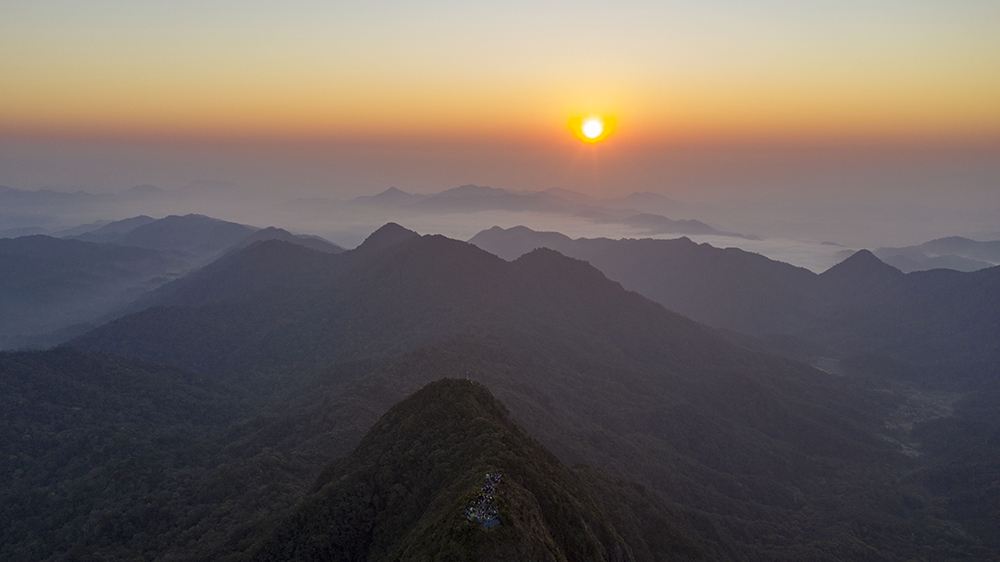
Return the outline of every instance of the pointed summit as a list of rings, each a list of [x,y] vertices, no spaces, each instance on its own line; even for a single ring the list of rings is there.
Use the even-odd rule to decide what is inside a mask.
[[[381,227],[366,238],[362,244],[356,249],[364,251],[377,251],[394,245],[414,237],[420,236],[419,234],[403,227],[396,223],[390,222]]]
[[[904,275],[901,271],[883,262],[870,251],[865,248],[856,252],[843,261],[822,273],[821,277],[832,280],[846,281],[879,280],[897,280]]]
[[[415,195],[404,191],[394,187],[391,187],[371,197],[372,200],[389,201],[405,201],[413,199]]]
[[[679,555],[691,560],[704,556],[678,524],[671,510],[657,500],[649,501],[594,469],[570,469],[519,427],[505,408],[482,384],[464,379],[445,379],[433,382],[389,409],[350,455],[327,466],[304,501],[251,550],[247,560],[524,560],[554,562],[567,559],[632,560],[654,549],[661,560]],[[491,514],[486,525],[471,507],[486,504]],[[636,530],[639,512],[648,525]]]
[[[905,278],[905,274],[896,268],[883,262],[868,250],[860,250],[848,258],[819,275],[817,279],[819,290],[829,299],[842,307],[850,302],[858,305],[874,303],[885,297],[888,292]]]
[[[393,186],[380,193],[375,196],[385,197],[392,196],[406,195],[406,196],[410,195],[410,194],[399,189]]]
[[[374,195],[359,196],[348,201],[349,205],[373,206],[377,207],[394,208],[405,207],[424,198],[425,196],[406,192],[395,187],[391,187],[381,192]]]

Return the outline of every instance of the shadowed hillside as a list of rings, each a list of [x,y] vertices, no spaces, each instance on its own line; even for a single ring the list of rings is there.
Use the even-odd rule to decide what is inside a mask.
[[[188,266],[184,261],[169,253],[148,249],[89,243],[39,235],[0,240],[0,349],[41,343],[51,345],[74,334],[61,335],[59,331],[72,330],[73,326],[96,321],[146,292],[165,282]]]
[[[57,344],[111,319],[152,305],[173,302],[167,295],[175,295],[180,285],[174,284],[157,294],[149,293],[231,250],[242,248],[255,242],[278,240],[330,254],[341,253],[343,249],[318,237],[294,235],[281,229],[272,228],[258,229],[197,215],[156,220],[143,216],[112,222],[67,240],[39,235],[0,240],[0,349],[39,348]],[[234,271],[228,280],[234,287],[204,288],[192,299],[211,299],[251,287],[274,284],[276,275],[285,274],[283,279],[292,279],[297,272],[279,271],[259,279],[241,278]],[[298,250],[293,246],[287,251],[293,254]]]
[[[662,503],[641,497],[639,489],[591,470],[573,471],[529,437],[482,385],[470,381],[447,379],[432,383],[388,410],[349,456],[329,464],[301,505],[250,551],[247,560],[473,560],[481,561],[634,560],[702,560],[706,554],[681,528],[679,517]],[[501,475],[489,500],[496,505],[499,524],[488,528],[465,513],[475,503],[486,474]]]
[[[712,532],[727,537],[753,560],[846,559],[892,560],[975,552],[976,538],[954,535],[920,497],[918,487],[898,485],[911,460],[885,433],[885,421],[901,400],[896,394],[868,390],[853,380],[832,376],[797,363],[740,349],[712,330],[627,291],[588,264],[542,249],[510,263],[468,244],[436,236],[417,236],[391,225],[356,250],[321,259],[344,260],[338,273],[315,285],[267,287],[202,305],[154,308],[111,323],[75,341],[73,345],[182,365],[238,384],[252,392],[257,403],[282,411],[285,439],[299,439],[301,428],[315,428],[336,437],[332,455],[357,438],[396,400],[447,373],[468,373],[494,390],[522,425],[567,464],[583,462],[642,484],[669,501],[712,515]]]
[[[922,271],[905,274],[880,260],[873,253],[863,249],[820,275],[738,249],[720,249],[688,240],[578,239],[517,227],[505,230],[496,227],[478,233],[470,242],[509,260],[538,247],[548,247],[589,262],[611,278],[667,307],[711,325],[761,337],[765,342],[737,339],[749,345],[811,360],[820,357],[844,359],[844,367],[944,387],[967,388],[990,384],[991,373],[1000,362],[1000,340],[998,336],[1000,266],[968,273],[949,270]]]

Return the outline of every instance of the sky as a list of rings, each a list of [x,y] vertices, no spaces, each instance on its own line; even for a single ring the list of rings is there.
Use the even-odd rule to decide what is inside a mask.
[[[772,199],[797,208],[842,208],[866,200],[919,208],[1000,209],[1000,2],[985,0],[706,1],[702,2],[483,1],[363,2],[192,0],[0,0],[0,184],[25,189],[47,187],[112,191],[148,182],[170,188],[198,180],[230,181],[260,192],[346,197],[374,193],[391,186],[428,193],[470,182],[512,189],[568,188],[603,197],[651,190],[687,201],[768,208]],[[615,118],[615,134],[595,145],[583,145],[569,131],[568,122],[591,113]]]

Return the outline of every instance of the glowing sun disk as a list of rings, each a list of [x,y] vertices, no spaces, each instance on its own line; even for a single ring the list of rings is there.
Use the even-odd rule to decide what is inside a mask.
[[[585,122],[582,127],[582,132],[588,139],[595,139],[603,133],[604,129],[604,125],[600,120],[594,119],[590,119]]]

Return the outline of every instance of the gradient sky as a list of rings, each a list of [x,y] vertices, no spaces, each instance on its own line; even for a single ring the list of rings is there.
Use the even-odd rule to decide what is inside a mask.
[[[356,2],[209,0],[3,0],[0,4],[0,126],[8,135],[164,137],[479,137],[552,138],[564,134],[566,120],[574,114],[594,112],[616,114],[625,140],[771,137],[982,138],[1000,133],[1000,5],[996,0],[907,0],[639,2],[437,1]]]
[[[1000,233],[1000,22],[1000,2],[993,0],[704,1],[700,2],[486,1],[366,2],[221,0],[0,0],[0,184],[23,189],[48,187],[106,192],[148,183],[172,189],[200,179],[233,182],[259,194],[343,198],[396,188],[429,193],[469,183],[513,189],[567,188],[605,197],[646,190],[731,210],[722,226],[759,233],[874,243],[920,242],[933,236]],[[616,118],[615,135],[596,145],[583,145],[568,130],[570,120],[595,112]]]

